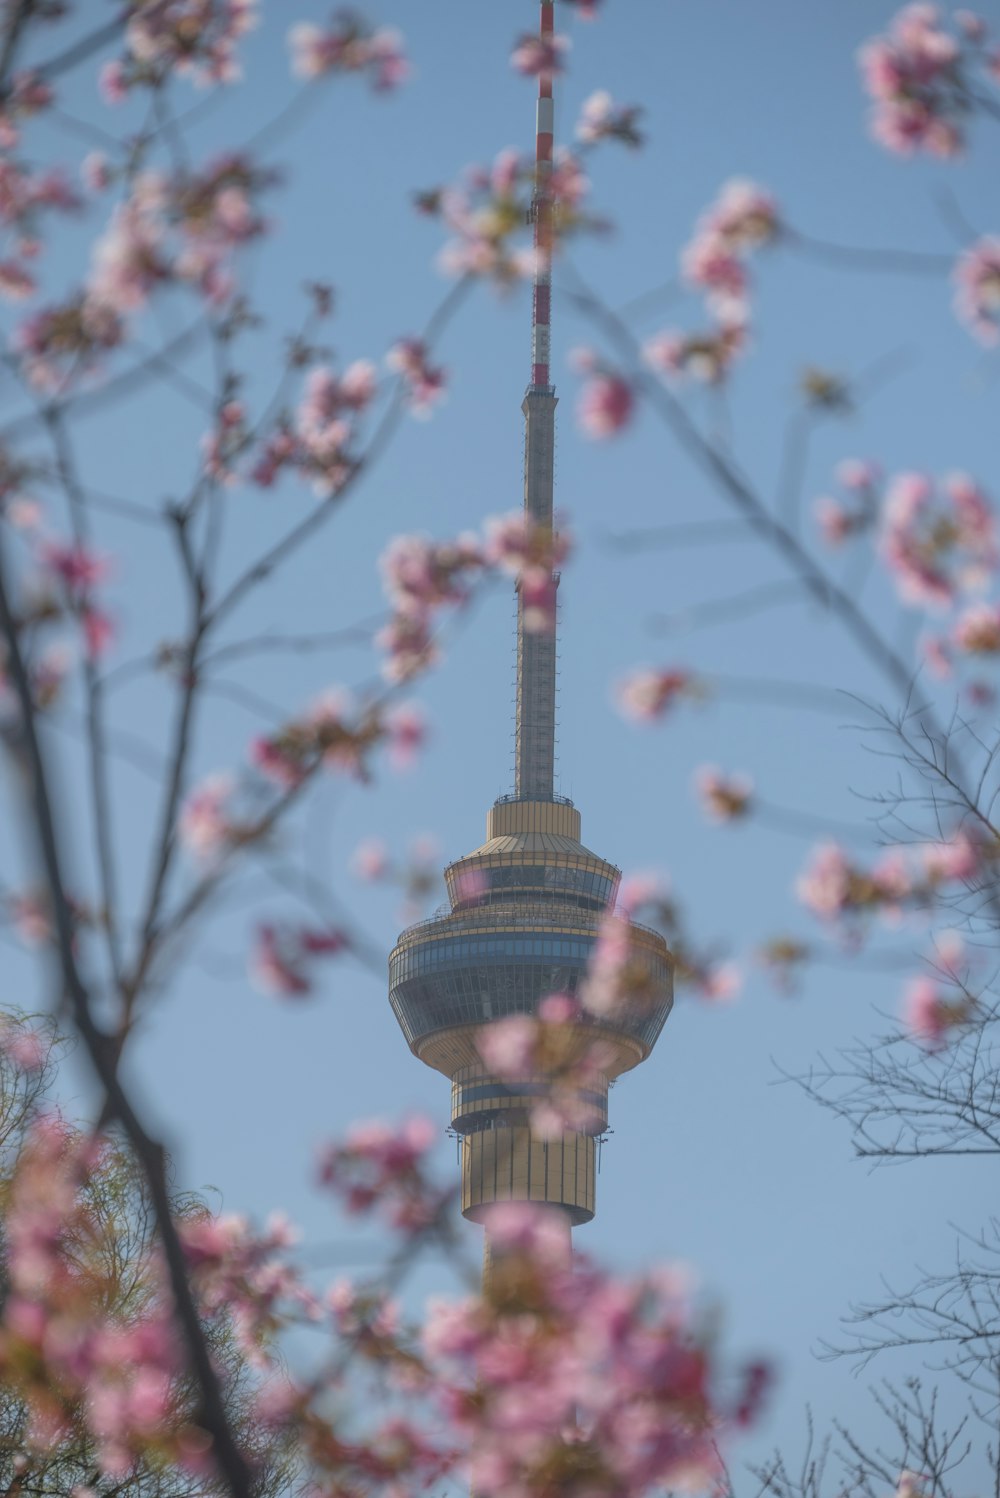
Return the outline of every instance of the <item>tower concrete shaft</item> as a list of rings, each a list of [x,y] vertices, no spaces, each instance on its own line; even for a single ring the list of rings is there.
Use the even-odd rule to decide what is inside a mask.
[[[551,275],[553,248],[552,174],[554,130],[554,106],[551,74],[543,72],[539,77],[536,112],[535,173],[531,212],[535,263],[532,305],[532,358],[531,381],[522,406],[525,419],[524,512],[542,534],[552,534],[553,519],[555,420],[556,397],[550,382]],[[549,800],[553,796],[554,778],[557,647],[554,618],[551,630],[528,630],[524,602],[519,591],[517,631],[517,681],[515,747],[515,795],[522,799]],[[541,0],[540,39],[551,44],[554,29],[553,0]],[[552,576],[553,613],[558,577]]]
[[[452,1082],[452,1128],[461,1141],[463,1214],[486,1225],[498,1202],[540,1202],[561,1208],[568,1229],[594,1216],[598,1141],[607,1129],[608,1088],[614,1079],[647,1058],[672,1008],[673,963],[661,934],[629,923],[624,933],[635,997],[601,1017],[582,1011],[564,1036],[563,1064],[588,1057],[566,1111],[574,1125],[541,1134],[532,1123],[538,1108],[554,1099],[554,1077],[544,1071],[515,1078],[494,1076],[481,1058],[483,1029],[511,1016],[532,1016],[548,994],[583,995],[591,961],[606,922],[612,921],[621,872],[581,844],[580,812],[554,789],[556,630],[530,631],[524,597],[518,593],[515,792],[499,799],[487,814],[486,842],[445,869],[450,909],[401,933],[389,959],[390,1001],[413,1053]],[[532,218],[535,250],[531,380],[522,405],[525,421],[524,510],[536,527],[553,534],[555,395],[550,379],[551,270],[555,205],[552,199],[553,107],[551,75],[540,75]],[[554,0],[541,0],[541,39],[552,38]],[[552,573],[553,598],[560,579]]]
[[[551,801],[554,787],[557,649],[554,599],[559,580],[554,573],[551,580],[553,595],[552,623],[550,629],[529,629],[523,596],[518,592],[516,725],[515,730],[515,795],[523,800]],[[555,416],[556,398],[553,390],[531,388],[527,391],[522,407],[525,418],[524,514],[544,533],[553,534],[553,513]]]

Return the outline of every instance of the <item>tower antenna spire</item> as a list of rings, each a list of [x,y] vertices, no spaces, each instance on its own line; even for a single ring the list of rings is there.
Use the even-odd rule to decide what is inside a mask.
[[[535,262],[532,307],[532,375],[522,406],[525,418],[524,515],[543,534],[553,530],[554,454],[556,395],[550,380],[551,267],[553,247],[553,213],[552,184],[554,112],[552,73],[540,72],[536,116],[535,179],[531,209]],[[549,631],[529,631],[523,599],[519,593],[517,628],[517,679],[515,745],[515,797],[519,800],[552,801],[554,792],[556,665],[557,650],[555,618]],[[551,44],[554,28],[554,0],[540,0],[540,33],[542,41]],[[552,574],[553,600],[559,576]]]

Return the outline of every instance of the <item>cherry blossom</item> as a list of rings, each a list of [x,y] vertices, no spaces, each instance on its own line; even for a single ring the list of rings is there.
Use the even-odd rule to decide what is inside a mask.
[[[737,820],[747,815],[752,805],[753,781],[749,776],[740,774],[725,777],[715,766],[703,766],[696,772],[695,784],[704,809],[709,817],[720,822]]]
[[[391,90],[407,79],[409,68],[400,34],[389,28],[371,29],[355,13],[343,13],[332,18],[326,29],[307,22],[296,24],[288,34],[293,56],[293,72],[310,81],[333,73],[366,73],[375,91]]]
[[[746,350],[749,334],[745,317],[725,319],[715,329],[700,333],[687,334],[671,329],[664,330],[648,339],[643,347],[643,356],[649,367],[669,378],[681,378],[690,375],[704,384],[717,385],[725,380],[737,358]]]
[[[535,77],[540,75],[550,77],[563,71],[565,53],[570,45],[569,38],[559,35],[541,36],[535,33],[528,33],[519,38],[511,54],[511,64],[517,71],[526,76]]]
[[[954,987],[947,987],[931,976],[920,976],[911,981],[904,992],[902,1016],[905,1029],[928,1050],[939,1050],[945,1045],[956,1029],[969,1022],[974,1012],[974,1003],[966,994],[956,998]]]
[[[904,6],[893,19],[888,35],[871,40],[860,50],[859,61],[865,86],[874,103],[870,124],[875,139],[892,151],[908,155],[920,149],[937,156],[954,156],[964,144],[964,123],[968,108],[959,43],[942,29],[938,8],[931,4],[917,3]]]
[[[93,590],[108,577],[109,563],[81,544],[47,540],[40,543],[38,555],[46,578],[56,583],[68,608],[80,624],[88,657],[92,661],[98,659],[114,638],[114,627],[108,615],[95,603]]]
[[[579,349],[575,353],[573,362],[576,368],[587,376],[578,400],[577,417],[580,427],[588,437],[601,440],[616,434],[628,425],[632,418],[635,406],[635,394],[629,380],[618,371],[603,365],[590,349]]]
[[[1000,653],[1000,604],[981,603],[970,606],[956,621],[952,633],[952,638],[957,648],[967,654],[986,654],[995,655]]]
[[[241,829],[233,817],[232,804],[235,782],[230,774],[221,773],[207,777],[187,797],[182,808],[179,821],[179,833],[181,840],[197,859],[212,863],[231,848],[241,835]]]
[[[758,1363],[745,1371],[732,1407],[720,1408],[712,1399],[711,1351],[695,1332],[684,1276],[667,1270],[630,1280],[614,1279],[579,1258],[570,1269],[564,1228],[556,1215],[534,1206],[511,1203],[497,1206],[489,1218],[494,1268],[486,1298],[433,1302],[424,1333],[424,1349],[455,1422],[470,1446],[468,1481],[477,1492],[493,1495],[547,1491],[612,1492],[630,1498],[655,1488],[692,1484],[708,1486],[721,1474],[714,1438],[725,1425],[755,1418],[768,1378]]]
[[[0,156],[0,247],[0,294],[18,302],[33,294],[38,287],[32,265],[41,247],[41,231],[44,218],[51,212],[71,215],[81,207],[81,198],[61,169],[34,169],[10,156]]]
[[[429,1119],[415,1116],[394,1127],[382,1121],[355,1124],[342,1144],[331,1145],[321,1152],[319,1171],[320,1182],[341,1199],[349,1213],[360,1214],[380,1209],[395,1229],[408,1233],[424,1230],[437,1218],[448,1196],[429,1181],[426,1173],[427,1159],[438,1131]]]
[[[124,321],[116,309],[79,295],[62,304],[41,308],[19,325],[14,334],[13,346],[26,376],[31,384],[44,390],[65,389],[74,376],[83,377],[99,369],[103,358],[122,344],[125,334]]]
[[[881,471],[877,464],[863,460],[849,459],[839,464],[836,471],[837,480],[850,496],[849,503],[827,496],[820,497],[815,504],[816,521],[825,542],[833,548],[870,530],[878,518]]]
[[[735,178],[724,185],[718,197],[698,222],[694,237],[682,253],[682,268],[687,281],[705,292],[709,308],[724,324],[745,319],[749,284],[745,263],[750,254],[774,242],[782,230],[776,203],[770,194],[751,181]]]
[[[616,105],[609,92],[601,90],[591,94],[583,104],[575,132],[578,139],[590,147],[605,139],[616,139],[633,148],[642,145],[642,136],[637,126],[642,110],[634,106]]]
[[[433,408],[443,397],[446,385],[445,371],[429,363],[428,350],[421,339],[405,338],[396,343],[387,356],[387,365],[402,375],[406,386],[408,402],[416,415],[424,417],[430,415]]]
[[[937,486],[923,473],[903,473],[891,480],[885,495],[880,546],[882,556],[894,576],[901,596],[907,603],[940,610],[949,607],[958,592],[982,586],[998,563],[995,515],[989,498],[966,474],[949,475]]]
[[[570,995],[552,994],[541,1000],[536,1015],[512,1015],[481,1029],[476,1040],[483,1064],[504,1083],[530,1082],[534,1091],[541,1080],[545,1087],[531,1111],[532,1128],[542,1137],[552,1137],[569,1130],[592,1132],[604,1123],[591,1098],[607,1086],[603,1068],[608,1064],[607,1051],[600,1038],[588,1037],[587,1028],[581,1024],[582,1006]]]
[[[257,24],[257,0],[131,0],[125,33],[126,55],[106,65],[102,73],[102,92],[109,103],[119,103],[134,86],[154,87],[170,74],[186,75],[199,85],[230,83],[242,77],[237,55],[239,41]]]
[[[484,556],[487,563],[515,577],[520,595],[524,627],[530,632],[547,632],[554,628],[555,623],[558,568],[567,560],[571,549],[571,539],[565,530],[553,532],[522,511],[503,517],[487,520]]]
[[[964,252],[957,262],[953,275],[956,288],[955,303],[959,316],[982,343],[992,347],[1000,341],[1000,236],[988,236],[981,239]]]
[[[300,718],[293,720],[275,734],[254,740],[250,747],[251,761],[264,776],[288,790],[295,789],[320,768],[352,774],[364,782],[370,778],[369,758],[376,746],[399,737],[398,749],[414,748],[413,723],[408,717],[394,726],[388,715],[377,708],[356,703],[350,693],[340,688],[333,688],[320,695]]]
[[[644,722],[663,717],[678,701],[701,698],[705,690],[691,673],[682,668],[642,669],[633,672],[619,683],[616,689],[617,699],[622,712],[628,717]]]
[[[312,970],[317,960],[339,954],[350,948],[349,940],[343,932],[305,927],[277,926],[266,922],[257,928],[250,960],[250,975],[264,994],[284,998],[301,998],[313,991]]]

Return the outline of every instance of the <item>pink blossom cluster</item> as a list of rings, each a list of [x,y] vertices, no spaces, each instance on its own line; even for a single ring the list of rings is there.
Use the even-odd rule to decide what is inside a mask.
[[[504,572],[516,578],[526,628],[540,633],[554,627],[559,567],[569,554],[571,540],[565,532],[553,532],[523,512],[487,521],[484,538],[468,532],[454,541],[434,542],[422,536],[399,536],[393,540],[380,560],[384,588],[393,608],[391,619],[378,635],[378,644],[387,652],[383,672],[390,681],[406,681],[435,663],[439,653],[432,634],[436,617],[443,608],[466,604],[474,580],[492,572]]]
[[[370,757],[376,748],[385,744],[398,765],[406,765],[425,737],[422,717],[414,706],[405,703],[390,708],[356,703],[348,693],[339,688],[323,693],[301,717],[290,722],[276,733],[253,740],[250,750],[251,762],[264,776],[286,790],[294,790],[321,768],[352,775],[365,782],[371,778]]]
[[[633,924],[641,917],[644,923],[661,931],[671,952],[676,982],[689,986],[703,1001],[714,1002],[729,1000],[738,993],[742,980],[738,966],[696,946],[688,935],[680,908],[669,892],[669,887],[656,875],[638,875],[622,883],[617,911],[609,911],[602,920],[581,993],[584,1011],[601,1019],[645,1012],[663,1000],[659,980],[633,939]]]
[[[262,923],[257,928],[249,962],[250,975],[257,987],[266,995],[283,998],[302,998],[314,990],[313,968],[317,962],[350,950],[350,939],[344,932],[332,929]]]
[[[624,715],[637,721],[646,722],[662,717],[680,702],[703,699],[706,694],[706,686],[685,668],[642,668],[635,670],[617,684],[616,695],[619,707]]]
[[[994,347],[1000,340],[1000,236],[992,235],[983,237],[963,252],[956,265],[953,275],[955,286],[955,305],[959,316],[982,343]]]
[[[704,293],[708,307],[724,326],[744,324],[748,317],[749,284],[746,262],[750,255],[773,243],[782,231],[777,205],[771,194],[751,181],[735,178],[725,184],[716,200],[698,222],[694,236],[682,254],[682,268],[687,281]]]
[[[619,371],[602,361],[594,351],[588,348],[578,348],[573,352],[572,361],[575,369],[586,377],[580,393],[577,408],[577,420],[584,434],[593,439],[602,440],[617,434],[631,422],[635,408],[635,392],[629,379]]]
[[[948,889],[975,880],[994,855],[990,847],[965,829],[958,829],[948,840],[924,844],[907,856],[897,849],[882,856],[869,870],[860,866],[837,843],[825,843],[814,850],[809,864],[796,883],[796,893],[801,902],[823,921],[835,922],[849,921],[855,929],[859,920],[877,913],[895,922],[906,909],[923,909],[941,899]]]
[[[630,1280],[616,1279],[579,1258],[570,1264],[563,1225],[542,1208],[512,1204],[495,1208],[489,1222],[493,1268],[485,1297],[434,1303],[424,1331],[425,1356],[435,1373],[436,1394],[469,1449],[468,1483],[487,1498],[540,1492],[611,1493],[628,1498],[662,1488],[709,1487],[722,1476],[717,1441],[725,1430],[755,1419],[769,1378],[761,1364],[746,1368],[733,1405],[723,1408],[712,1391],[715,1372],[709,1343],[697,1333],[683,1276],[668,1269]]]
[[[860,50],[859,61],[865,86],[874,103],[870,124],[875,139],[892,151],[908,155],[920,150],[943,157],[954,156],[964,144],[964,122],[971,103],[964,76],[964,63],[960,43],[943,29],[939,9],[933,4],[915,3],[904,6],[893,19],[888,34],[872,39]]]
[[[413,840],[405,859],[394,859],[381,839],[366,839],[356,848],[351,861],[352,870],[360,878],[368,882],[391,883],[403,891],[405,899],[400,918],[407,921],[415,920],[440,885],[440,855],[436,842],[427,836]]]
[[[446,378],[444,370],[430,362],[428,349],[422,340],[415,338],[405,338],[398,341],[388,353],[387,365],[402,376],[409,405],[418,416],[427,417],[443,396],[446,388]]]
[[[486,565],[514,578],[518,590],[524,625],[529,632],[549,633],[555,626],[558,570],[568,558],[571,550],[571,538],[566,530],[552,531],[521,511],[486,521],[484,554]]]
[[[684,333],[675,329],[665,329],[648,339],[643,346],[643,355],[648,367],[672,380],[691,376],[700,383],[715,386],[725,382],[736,360],[747,350],[749,331],[746,321],[734,319],[722,322],[716,327],[694,333]]]
[[[262,1232],[256,1232],[246,1218],[233,1214],[216,1216],[205,1210],[179,1223],[179,1233],[191,1274],[192,1286],[204,1315],[229,1317],[238,1345],[251,1366],[267,1368],[269,1360],[264,1349],[296,1312],[318,1322],[323,1312],[319,1298],[309,1290],[284,1256],[297,1240],[295,1232],[283,1215],[273,1214]]]
[[[140,1310],[116,1320],[122,1300],[105,1281],[102,1235],[106,1230],[88,1195],[87,1182],[100,1167],[100,1146],[75,1135],[62,1120],[50,1114],[35,1124],[17,1166],[5,1212],[6,1272],[9,1278],[0,1327],[0,1366],[6,1386],[16,1389],[29,1407],[28,1445],[41,1450],[59,1441],[82,1409],[96,1445],[101,1473],[109,1478],[128,1475],[137,1456],[156,1444],[164,1457],[193,1472],[191,1457],[203,1443],[178,1406],[178,1381],[181,1365],[168,1298],[161,1294],[139,1298]],[[156,1268],[151,1264],[143,1270],[156,1290]]]
[[[22,122],[42,112],[53,104],[56,96],[52,87],[37,71],[23,70],[14,73],[10,79],[0,111],[0,151],[10,152],[20,143]]]
[[[541,1137],[556,1137],[566,1131],[596,1132],[602,1121],[591,1100],[592,1093],[606,1090],[606,1047],[590,1031],[580,1004],[569,995],[553,994],[542,1000],[535,1015],[516,1015],[496,1021],[478,1031],[477,1044],[484,1066],[507,1085],[521,1081],[542,1082],[545,1089],[531,1110],[532,1129]]]
[[[726,822],[738,820],[746,816],[752,808],[753,780],[745,774],[726,775],[714,766],[703,766],[696,772],[695,786],[705,812],[713,821]]]
[[[367,75],[373,88],[378,91],[390,90],[404,82],[410,72],[400,33],[390,28],[371,29],[361,17],[351,11],[333,16],[325,28],[310,22],[297,23],[289,33],[293,71],[299,76],[309,81],[333,74],[361,73]]]
[[[107,103],[118,104],[137,86],[155,87],[174,74],[187,76],[201,86],[235,82],[242,76],[237,55],[239,42],[257,23],[257,0],[130,0],[125,35],[126,50],[124,57],[105,63],[100,80],[102,93]]]
[[[88,658],[94,662],[108,649],[114,637],[114,625],[109,615],[96,599],[96,590],[108,577],[110,564],[81,543],[42,539],[37,554],[44,582],[56,590],[59,605],[79,624]]]
[[[395,1230],[406,1234],[424,1231],[437,1220],[450,1194],[433,1184],[427,1173],[428,1158],[437,1133],[429,1119],[414,1117],[395,1127],[382,1121],[355,1124],[343,1142],[325,1147],[320,1160],[320,1179],[354,1215],[380,1211]]]
[[[816,501],[815,514],[822,537],[829,547],[838,547],[845,542],[872,531],[878,517],[882,474],[878,465],[870,461],[850,459],[839,464],[836,470],[837,481],[847,493],[847,500],[824,495]]]
[[[975,1017],[976,1005],[971,996],[935,977],[922,975],[912,979],[903,994],[902,1017],[905,1028],[914,1039],[929,1050],[939,1050]]]
[[[113,307],[84,295],[74,295],[62,303],[40,308],[25,319],[15,330],[12,341],[13,352],[19,357],[25,376],[32,385],[43,390],[63,390],[73,379],[93,373],[107,355],[123,343],[126,331],[124,319]]]
[[[41,231],[44,218],[52,212],[67,214],[76,212],[81,206],[80,197],[60,168],[34,168],[13,158],[9,146],[0,144],[0,169],[0,246],[0,296],[16,301],[25,300],[37,291],[37,282],[32,267],[42,251]]]
[[[282,472],[290,469],[311,483],[315,492],[324,499],[336,495],[358,467],[355,447],[362,417],[377,395],[376,368],[369,360],[356,360],[339,376],[326,364],[309,371],[301,400],[292,420],[282,420],[263,442],[252,472],[253,481],[263,487],[272,487]]]
[[[714,202],[698,221],[694,236],[682,253],[682,271],[688,283],[702,292],[713,323],[707,329],[691,334],[668,328],[648,339],[643,354],[650,367],[672,379],[689,376],[713,386],[726,379],[736,358],[748,347],[750,312],[750,284],[747,263],[751,256],[778,241],[783,229],[777,204],[769,192],[749,180],[735,179],[725,184]]]
[[[577,139],[587,146],[593,146],[604,140],[618,140],[632,148],[640,147],[643,139],[637,123],[642,111],[639,107],[617,105],[608,91],[600,90],[589,96],[583,104],[575,132]]]
[[[277,181],[274,172],[260,168],[241,155],[231,153],[196,172],[180,172],[170,176],[151,170],[137,174],[127,200],[115,212],[106,233],[97,242],[87,290],[89,302],[120,312],[134,313],[143,309],[158,286],[169,284],[191,285],[213,306],[226,302],[234,290],[233,257],[238,250],[264,233],[268,224],[257,206],[260,195]]]
[[[226,772],[205,777],[188,795],[182,805],[178,821],[178,837],[195,859],[212,865],[251,835],[251,826],[240,822],[233,809],[235,778]]]
[[[563,71],[565,54],[570,45],[569,38],[559,34],[543,35],[536,33],[527,33],[518,38],[511,55],[511,66],[524,76],[549,78]]]
[[[427,216],[440,217],[454,237],[442,248],[439,265],[449,275],[478,277],[492,280],[502,290],[535,273],[540,257],[549,258],[563,238],[582,228],[601,227],[596,220],[588,220],[580,209],[590,184],[577,157],[567,150],[557,151],[550,180],[550,194],[558,211],[546,217],[544,243],[536,247],[525,239],[526,229],[535,222],[534,192],[535,180],[534,163],[511,149],[500,152],[490,168],[472,167],[456,185],[417,194],[416,208]]]
[[[888,485],[883,503],[880,545],[881,556],[894,576],[901,597],[910,604],[941,610],[950,606],[961,592],[984,586],[1000,561],[995,513],[987,495],[967,474],[950,474],[937,486],[929,476],[915,472],[896,475]]]

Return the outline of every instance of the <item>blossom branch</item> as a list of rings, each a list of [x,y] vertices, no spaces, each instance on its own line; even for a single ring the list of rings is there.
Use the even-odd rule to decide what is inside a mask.
[[[188,1278],[183,1249],[173,1220],[166,1178],[164,1148],[146,1133],[115,1071],[117,1047],[94,1019],[89,994],[80,974],[74,950],[74,928],[65,888],[47,778],[37,730],[31,687],[7,590],[5,559],[0,541],[0,625],[20,713],[20,729],[34,815],[34,824],[49,895],[63,985],[75,1022],[105,1096],[107,1114],[121,1124],[148,1183],[178,1319],[199,1394],[200,1420],[213,1442],[213,1456],[233,1498],[251,1498],[250,1474],[230,1430],[221,1391],[202,1330]]]

